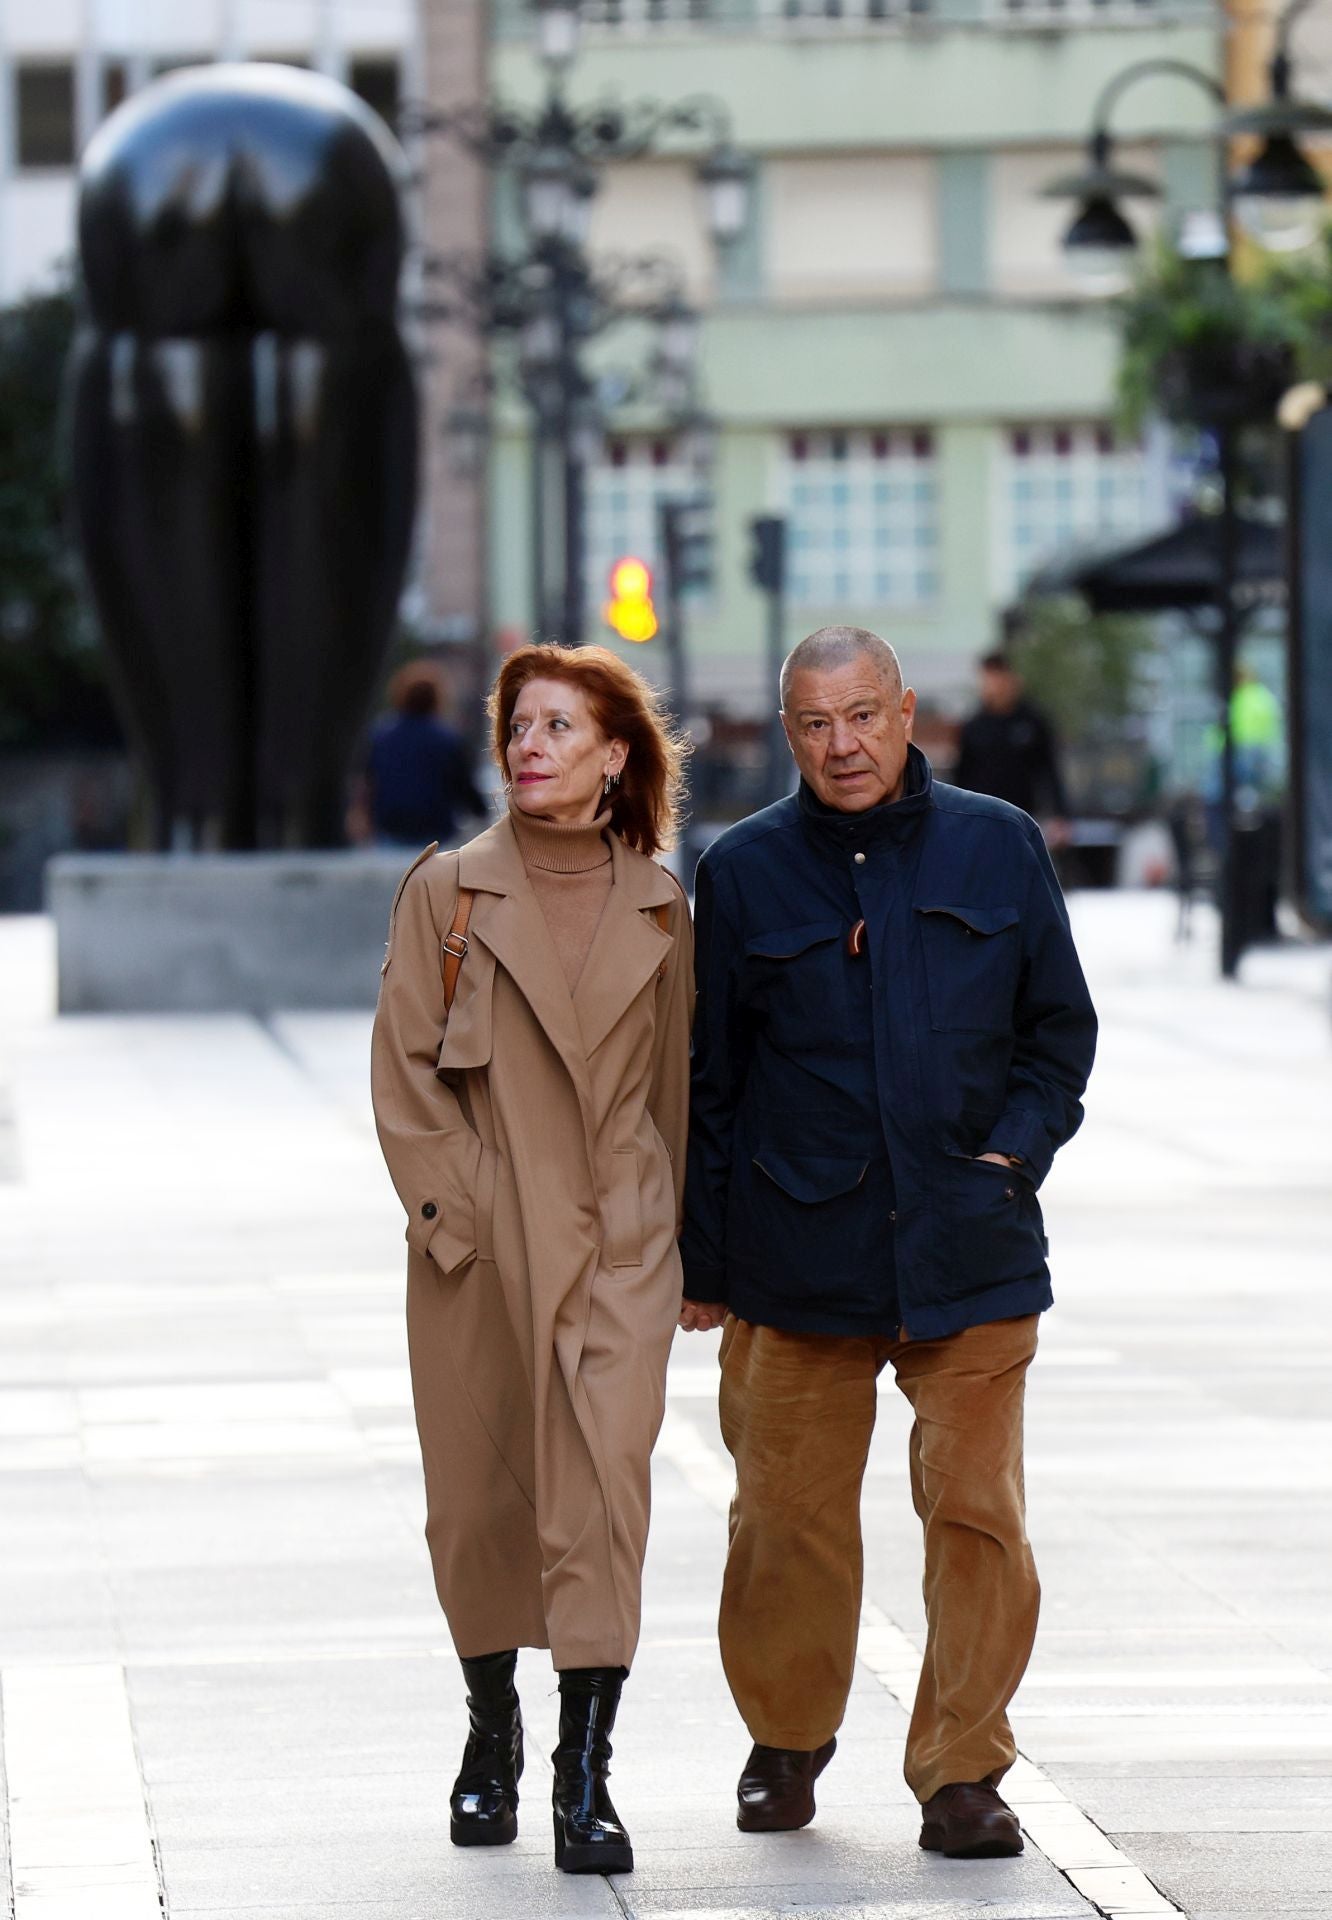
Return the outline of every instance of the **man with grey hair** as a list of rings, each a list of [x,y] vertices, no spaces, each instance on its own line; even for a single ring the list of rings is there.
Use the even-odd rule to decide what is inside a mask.
[[[738,1825],[747,1832],[800,1828],[815,1816],[814,1782],[832,1757],[852,1678],[861,1598],[860,1489],[874,1422],[878,1374],[889,1365],[913,1410],[910,1485],[924,1533],[927,1640],[904,1772],[923,1808],[920,1845],[958,1858],[1021,1852],[1021,1831],[996,1789],[1016,1754],[1006,1712],[1032,1651],[1040,1591],[1026,1535],[1022,1469],[1022,1398],[1040,1313],[1052,1302],[1038,1187],[1080,1120],[1096,1025],[1055,876],[1036,823],[1008,803],[941,785],[911,738],[916,703],[889,643],[862,628],[827,627],[803,640],[782,668],[782,721],[800,776],[798,791],[723,834],[706,852],[697,874],[698,991],[683,1249],[686,1329],[723,1325],[720,1420],[737,1472],[720,1619],[722,1662],[754,1744],[739,1781]]]

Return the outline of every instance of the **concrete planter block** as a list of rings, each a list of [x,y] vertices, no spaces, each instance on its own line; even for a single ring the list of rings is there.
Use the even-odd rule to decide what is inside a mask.
[[[411,856],[398,850],[185,855],[63,854],[48,862],[45,873],[47,907],[56,925],[59,1012],[271,1012],[284,1009],[340,1009],[370,1007],[375,1003],[392,897]]]

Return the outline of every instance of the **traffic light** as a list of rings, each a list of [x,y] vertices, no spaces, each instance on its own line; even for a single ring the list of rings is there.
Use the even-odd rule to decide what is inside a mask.
[[[616,561],[610,573],[610,597],[603,609],[604,620],[621,639],[636,643],[648,642],[658,632],[658,621],[652,598],[652,575],[646,564],[638,558],[627,556]]]
[[[752,544],[749,570],[751,581],[768,593],[780,594],[784,588],[786,519],[779,516],[762,516],[751,521],[750,526]]]
[[[713,555],[712,502],[705,494],[661,502],[659,508],[661,550],[665,556],[668,591],[674,595],[707,589],[712,585],[714,566]]]

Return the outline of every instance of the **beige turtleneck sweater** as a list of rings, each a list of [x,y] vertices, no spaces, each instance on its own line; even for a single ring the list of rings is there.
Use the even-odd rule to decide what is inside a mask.
[[[612,886],[612,851],[604,835],[612,817],[608,808],[589,825],[565,825],[524,814],[511,804],[510,815],[528,877],[540,904],[572,994],[583,969]]]

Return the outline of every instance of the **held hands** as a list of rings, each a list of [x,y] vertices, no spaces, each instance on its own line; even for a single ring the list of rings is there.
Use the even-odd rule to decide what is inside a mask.
[[[705,1332],[721,1327],[725,1319],[726,1309],[722,1303],[703,1303],[685,1299],[682,1303],[679,1318],[679,1326],[686,1332],[701,1331]]]

